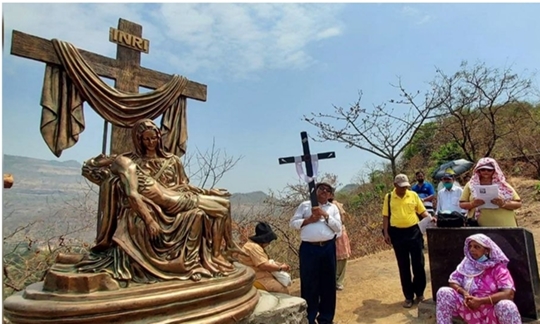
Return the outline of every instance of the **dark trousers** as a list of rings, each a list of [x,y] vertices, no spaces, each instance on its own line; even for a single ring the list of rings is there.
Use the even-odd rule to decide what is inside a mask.
[[[423,237],[418,226],[416,225],[408,228],[398,228],[392,227],[389,232],[392,244],[394,250],[398,265],[402,290],[406,300],[413,300],[415,296],[422,296],[426,287],[426,282],[425,261],[422,249]],[[413,277],[411,280],[411,266]]]
[[[302,242],[299,250],[300,268],[301,290],[301,297],[306,300],[308,317],[309,324],[315,324],[315,318],[319,324],[332,324],[335,313],[336,301],[336,250],[335,239],[333,239],[322,246],[318,246],[307,242]]]

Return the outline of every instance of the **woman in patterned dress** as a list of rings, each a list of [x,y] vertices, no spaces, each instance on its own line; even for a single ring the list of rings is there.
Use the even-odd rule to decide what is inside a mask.
[[[346,229],[345,224],[350,221],[351,217],[343,208],[343,204],[334,199],[334,195],[332,192],[332,197],[328,201],[334,204],[339,210],[342,222],[342,229],[341,233],[337,235],[336,242],[336,255],[337,259],[336,268],[336,290],[344,290],[344,281],[348,259],[350,258],[351,254],[350,240]]]
[[[453,316],[458,316],[470,324],[521,324],[521,318],[517,307],[513,301],[515,288],[513,280],[507,266],[509,260],[499,247],[487,236],[483,234],[474,234],[465,240],[464,252],[465,256],[454,272],[449,277],[449,287],[441,287],[437,293],[436,315],[438,324],[451,324]]]

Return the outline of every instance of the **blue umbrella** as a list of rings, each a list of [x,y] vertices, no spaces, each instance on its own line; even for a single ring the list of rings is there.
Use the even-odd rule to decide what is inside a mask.
[[[444,174],[449,173],[458,176],[466,172],[471,169],[474,165],[474,163],[464,159],[459,159],[457,160],[451,161],[443,164],[432,173],[432,178],[436,180],[440,180]]]

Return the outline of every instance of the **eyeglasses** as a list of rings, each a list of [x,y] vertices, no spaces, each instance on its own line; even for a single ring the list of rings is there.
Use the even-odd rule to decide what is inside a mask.
[[[332,190],[326,187],[320,187],[317,189],[323,192],[332,193]]]
[[[492,172],[495,170],[489,169],[479,169],[478,172]]]

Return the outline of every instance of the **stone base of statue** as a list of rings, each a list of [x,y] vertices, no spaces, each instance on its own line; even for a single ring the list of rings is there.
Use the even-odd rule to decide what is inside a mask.
[[[202,279],[198,282],[173,280],[147,284],[131,285],[123,289],[107,273],[78,274],[49,271],[44,281],[29,285],[26,289],[7,298],[4,302],[4,315],[11,323],[90,323],[213,323],[237,323],[248,318],[256,307],[259,300],[259,291],[252,286],[256,276],[252,269],[236,263],[237,271],[225,277],[208,279]]]
[[[261,290],[258,303],[252,314],[247,318],[240,322],[240,324],[308,324],[307,315],[307,304],[305,300],[301,298],[285,294],[277,293],[271,293]]]

